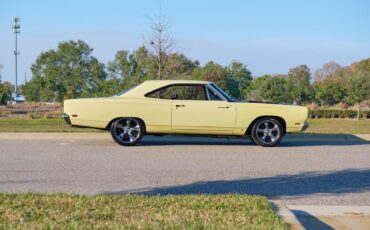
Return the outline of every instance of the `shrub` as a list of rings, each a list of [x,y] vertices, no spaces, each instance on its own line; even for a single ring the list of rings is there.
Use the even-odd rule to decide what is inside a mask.
[[[349,109],[344,110],[330,109],[317,109],[315,110],[309,110],[309,114],[308,117],[312,119],[329,118],[357,118],[357,114],[358,114],[357,110]],[[360,111],[360,117],[365,118],[370,118],[370,110],[362,110],[364,111]]]
[[[0,117],[6,117],[10,115],[10,112],[6,110],[0,110]]]
[[[61,118],[63,114],[63,112],[57,111],[52,111],[48,112],[45,112],[44,115],[45,118]]]
[[[346,116],[345,117],[349,118],[353,118],[357,117],[357,111],[351,110],[345,110]]]
[[[34,111],[36,112],[31,112],[27,114],[27,117],[31,119],[36,119],[44,117],[44,112],[38,111]]]
[[[365,118],[370,119],[370,110],[366,110],[368,111],[362,111],[360,112],[361,116],[359,116]]]

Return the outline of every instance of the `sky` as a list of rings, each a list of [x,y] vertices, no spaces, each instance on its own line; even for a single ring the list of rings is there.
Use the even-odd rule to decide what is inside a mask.
[[[23,84],[26,72],[28,80],[32,77],[30,68],[40,53],[57,47],[58,43],[62,41],[80,39],[86,42],[94,49],[93,55],[105,64],[114,58],[116,52],[123,49],[131,51],[142,45],[144,40],[150,37],[150,17],[155,17],[161,11],[171,23],[170,31],[177,44],[177,51],[181,52],[193,60],[198,60],[202,65],[211,60],[223,65],[228,65],[233,59],[245,63],[255,77],[267,74],[287,73],[289,69],[301,64],[307,64],[312,72],[327,62],[334,61],[344,66],[360,60],[370,57],[370,0],[278,0],[182,0],[103,0],[0,0],[0,64],[4,66],[1,73],[4,81],[15,82],[14,57],[14,35],[11,30],[11,16],[21,17],[21,32],[19,36],[18,81]]]

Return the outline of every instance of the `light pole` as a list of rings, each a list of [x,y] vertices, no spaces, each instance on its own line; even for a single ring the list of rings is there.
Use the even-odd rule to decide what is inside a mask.
[[[12,19],[13,25],[12,23],[12,28],[13,32],[15,35],[15,49],[14,53],[15,57],[15,93],[16,97],[18,94],[18,88],[17,71],[17,56],[21,53],[18,51],[17,42],[17,36],[20,32],[20,25],[18,24],[20,21],[21,20],[17,17],[14,17],[13,15]]]

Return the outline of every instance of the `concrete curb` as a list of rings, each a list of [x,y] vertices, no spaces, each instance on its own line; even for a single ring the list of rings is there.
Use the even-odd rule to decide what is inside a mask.
[[[369,216],[370,218],[370,206],[354,206],[332,205],[288,205],[287,207],[291,210],[301,210],[305,211],[305,212],[315,216]]]
[[[305,229],[295,216],[290,210],[282,201],[274,200],[269,200],[269,201],[272,205],[275,212],[289,225],[292,230],[303,230]]]
[[[306,133],[303,133],[299,134],[288,134],[284,137],[287,139],[290,140],[299,141],[297,140],[304,141],[370,141],[370,134],[326,134],[318,133],[320,134]]]
[[[287,205],[290,210],[306,229],[345,229],[368,230],[370,225],[370,206],[354,206],[332,205]]]
[[[370,134],[352,134],[355,136],[364,140],[369,141],[370,141]]]

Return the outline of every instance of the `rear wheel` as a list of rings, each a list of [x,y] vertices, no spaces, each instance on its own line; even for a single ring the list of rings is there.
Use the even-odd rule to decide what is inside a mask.
[[[283,136],[283,129],[281,123],[277,120],[273,118],[270,118],[266,117],[261,119],[254,124],[251,135],[253,142],[261,146],[267,147],[271,147],[276,145],[279,144]]]
[[[114,140],[119,144],[126,146],[132,146],[138,144],[141,140],[144,134],[144,126],[142,121],[136,118],[120,118],[118,119],[112,123],[111,128],[111,134]]]

